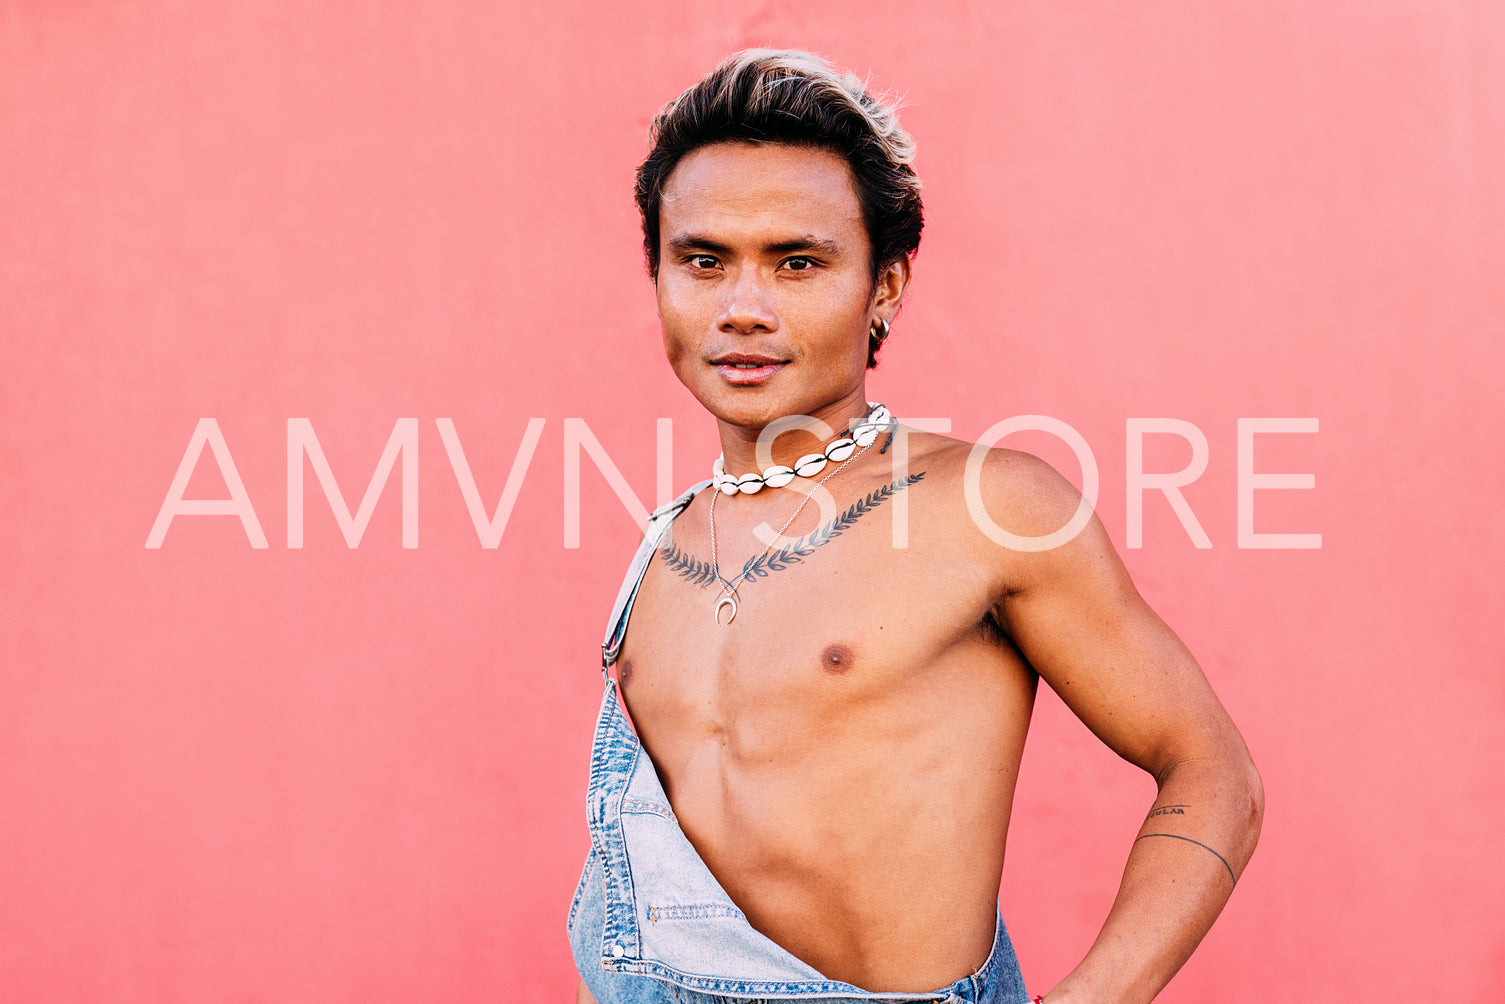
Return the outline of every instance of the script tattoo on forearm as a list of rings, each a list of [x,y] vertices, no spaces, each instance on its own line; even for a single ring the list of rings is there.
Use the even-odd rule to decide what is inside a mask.
[[[1203,848],[1216,857],[1223,864],[1235,886],[1238,882],[1231,866],[1224,856],[1208,845],[1192,838],[1177,834],[1165,832],[1155,832],[1140,835],[1135,842],[1154,837],[1164,837],[1188,842]],[[1171,804],[1154,807],[1148,814],[1146,822],[1157,817],[1185,816],[1190,806],[1185,804]]]
[[[926,472],[919,472],[876,489],[854,503],[835,518],[787,546],[752,557],[744,565],[742,570],[745,574],[744,585],[801,562],[818,548],[839,536],[865,515],[877,508],[894,495],[921,481]],[[662,559],[668,568],[680,577],[701,588],[708,588],[717,583],[717,577],[710,561],[689,555],[672,542],[660,551]]]

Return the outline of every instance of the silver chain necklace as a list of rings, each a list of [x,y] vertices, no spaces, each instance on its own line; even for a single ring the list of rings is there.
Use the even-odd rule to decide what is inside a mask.
[[[714,513],[717,499],[723,492],[712,486],[712,498],[709,509],[710,530],[712,547],[712,572],[716,579],[723,583],[716,602],[713,615],[718,626],[729,626],[735,618],[738,609],[737,588],[748,577],[755,562],[768,554],[809,502],[815,491],[864,453],[875,439],[869,438],[868,442],[823,477],[815,485],[762,552],[745,566],[743,571],[734,580],[727,580],[720,576]],[[729,616],[725,622],[720,621],[720,614],[723,608],[729,608]],[[888,423],[894,425],[898,424],[890,417]]]

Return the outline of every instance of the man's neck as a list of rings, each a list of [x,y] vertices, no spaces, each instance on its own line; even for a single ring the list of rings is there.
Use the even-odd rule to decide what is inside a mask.
[[[860,393],[814,411],[810,416],[791,416],[762,427],[745,427],[719,422],[725,472],[734,476],[760,472],[775,464],[793,468],[800,458],[821,452],[831,442],[848,434],[850,429],[870,411],[866,400]],[[764,445],[759,449],[760,436]]]

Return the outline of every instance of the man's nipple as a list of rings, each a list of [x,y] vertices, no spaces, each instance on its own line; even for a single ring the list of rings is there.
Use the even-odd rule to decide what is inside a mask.
[[[820,663],[822,670],[828,673],[839,675],[847,673],[852,667],[854,663],[854,657],[851,649],[844,645],[834,644],[827,647],[820,656]]]

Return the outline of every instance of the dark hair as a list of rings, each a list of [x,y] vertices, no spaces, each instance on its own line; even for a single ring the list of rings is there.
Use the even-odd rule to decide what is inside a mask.
[[[841,73],[819,57],[804,51],[754,49],[736,53],[662,109],[649,127],[651,151],[637,171],[635,197],[641,215],[648,272],[656,281],[659,267],[660,207],[664,182],[683,157],[702,146],[723,142],[778,143],[827,149],[843,157],[850,166],[870,245],[870,271],[874,284],[888,265],[917,251],[924,224],[919,181],[913,170],[914,143],[899,124],[894,104],[872,95],[855,75]],[[876,365],[876,343],[869,341],[869,366]]]

